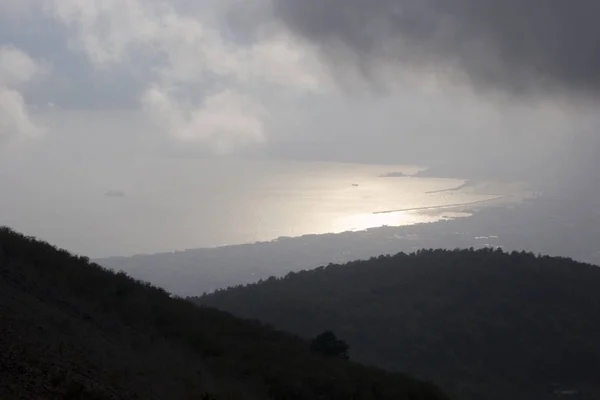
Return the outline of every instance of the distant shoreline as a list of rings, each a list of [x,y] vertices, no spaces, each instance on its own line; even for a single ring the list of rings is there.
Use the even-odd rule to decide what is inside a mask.
[[[431,210],[449,208],[472,205],[490,202],[499,200],[503,199],[508,196],[502,195],[503,196],[498,196],[490,199],[459,203],[437,206],[430,206],[409,208],[383,211],[373,212],[373,214],[387,214],[399,212],[404,212],[426,210]]]
[[[377,177],[382,178],[403,178],[412,177],[415,175],[408,175],[402,172],[389,172],[387,173],[381,174]]]
[[[472,184],[471,180],[467,180],[462,184],[458,186],[452,188],[437,190],[424,192],[427,194],[434,194],[447,192],[456,191],[460,190],[472,185]]]

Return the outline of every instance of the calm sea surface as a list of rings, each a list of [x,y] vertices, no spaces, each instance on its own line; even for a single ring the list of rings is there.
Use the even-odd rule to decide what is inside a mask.
[[[381,177],[394,171],[413,175],[419,168],[408,166],[380,166],[349,164],[284,162],[163,160],[136,163],[102,174],[103,179],[94,179],[80,171],[48,171],[52,176],[52,184],[42,185],[40,181],[18,182],[4,198],[2,223],[91,257],[147,253],[270,240],[278,237],[360,230],[385,225],[406,225],[468,215],[464,209],[518,198],[521,189],[515,185],[482,185],[449,191],[464,184],[463,180],[407,177]]]

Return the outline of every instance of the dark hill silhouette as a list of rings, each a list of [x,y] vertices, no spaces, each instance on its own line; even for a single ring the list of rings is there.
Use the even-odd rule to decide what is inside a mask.
[[[472,250],[425,250],[409,255],[403,253],[289,274],[283,279],[271,278],[261,283],[222,290],[192,300],[200,304],[213,306],[244,317],[256,318],[308,338],[326,330],[332,330],[351,344],[350,355],[352,359],[394,370],[405,371],[436,382],[453,397],[460,399],[555,399],[561,392],[575,398],[600,399],[600,268],[563,258],[542,257],[523,252],[506,253],[499,250]]]
[[[309,343],[293,335],[277,331],[255,321],[242,320],[227,313],[206,307],[200,308],[181,298],[174,298],[163,290],[133,279],[122,273],[110,272],[82,257],[74,256],[50,245],[16,233],[7,228],[0,228],[0,400],[25,399],[178,399],[387,399],[443,400],[447,398],[432,384],[418,381],[404,375],[362,366],[339,358],[327,358],[311,351]]]

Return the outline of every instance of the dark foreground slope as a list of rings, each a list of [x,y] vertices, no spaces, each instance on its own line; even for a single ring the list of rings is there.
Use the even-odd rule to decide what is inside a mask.
[[[325,329],[330,329],[351,344],[350,354],[353,359],[390,369],[408,372],[435,381],[453,397],[467,399],[553,399],[561,392],[571,393],[569,398],[600,399],[600,268],[566,259],[534,256],[526,253],[507,253],[489,250],[437,251],[431,250],[409,255],[401,254],[340,265],[333,265],[308,272],[292,273],[283,279],[270,279],[259,284],[229,289],[195,299],[198,303],[213,306],[246,317],[257,318],[308,338]]]
[[[241,320],[221,311],[197,307],[185,300],[172,298],[163,290],[133,280],[125,275],[109,272],[81,257],[77,257],[2,227],[0,233],[0,399],[204,399],[206,392],[217,393],[217,398],[240,399],[423,399],[445,399],[433,385],[417,381],[403,375],[389,373],[339,360],[325,359],[309,352],[307,343],[292,335],[279,332],[255,322]]]

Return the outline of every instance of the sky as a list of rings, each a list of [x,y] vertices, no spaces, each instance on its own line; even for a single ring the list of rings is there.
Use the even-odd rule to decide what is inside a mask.
[[[77,190],[78,181],[92,182],[115,199],[120,189],[110,184],[124,167],[132,168],[166,158],[237,158],[431,165],[435,164],[464,165],[472,172],[483,170],[514,176],[562,176],[571,183],[594,180],[600,121],[597,113],[600,90],[600,26],[596,23],[600,2],[589,0],[566,2],[562,0],[377,0],[0,0],[0,185],[21,191],[0,204],[0,211],[6,214],[16,207],[26,207],[26,196],[43,196],[43,187],[59,185],[63,191]]]

